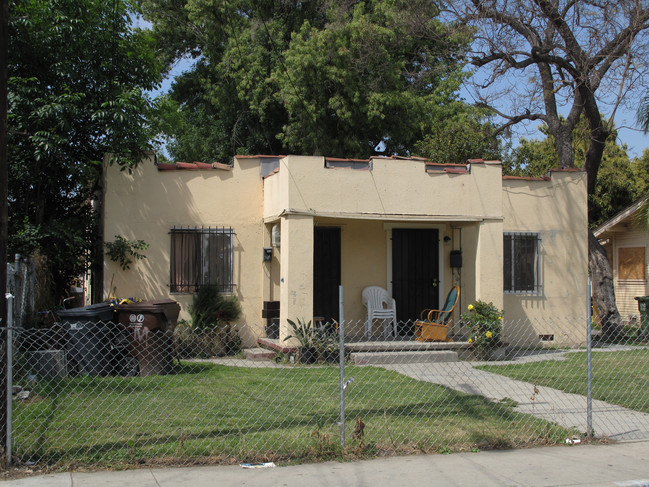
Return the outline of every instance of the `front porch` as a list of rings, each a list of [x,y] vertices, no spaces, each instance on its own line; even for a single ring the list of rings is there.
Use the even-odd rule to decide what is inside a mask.
[[[398,336],[408,339],[414,332],[412,325],[424,309],[439,309],[452,286],[460,286],[462,291],[456,313],[478,297],[502,307],[502,235],[501,168],[498,162],[471,161],[460,168],[425,163],[421,161],[373,159],[360,170],[354,166],[344,171],[327,159],[321,167],[313,158],[286,157],[264,180],[264,221],[263,244],[266,252],[262,274],[262,300],[277,305],[280,341],[291,333],[286,322],[322,317],[325,323],[342,320],[355,324],[348,327],[347,336],[374,338],[384,332],[379,325],[368,331],[363,326],[367,313],[361,298],[364,288],[372,286],[382,287],[396,302],[396,320],[410,325],[398,329]],[[343,290],[342,300],[338,292],[341,285]]]

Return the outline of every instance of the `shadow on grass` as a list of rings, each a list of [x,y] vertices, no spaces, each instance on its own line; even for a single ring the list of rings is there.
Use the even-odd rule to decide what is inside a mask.
[[[183,375],[213,374],[226,369],[222,366],[197,363],[184,363],[174,366],[173,374],[144,377],[100,376],[89,376],[69,378],[63,378],[41,379],[38,384],[38,395],[54,401],[61,393],[80,393],[87,394],[100,393],[106,391],[129,394],[147,391],[158,388],[164,388],[168,380],[176,378],[182,380]]]
[[[334,425],[338,419],[337,414],[321,413],[315,411],[279,418],[265,418],[260,425],[258,416],[252,417],[237,427],[219,427],[197,431],[197,425],[189,423],[173,433],[154,436],[134,430],[131,436],[119,440],[86,446],[79,446],[78,452],[59,449],[55,446],[46,447],[47,431],[56,407],[53,402],[49,417],[44,420],[37,449],[22,454],[23,459],[33,459],[50,465],[73,460],[82,462],[99,461],[104,456],[131,458],[136,457],[134,453],[143,448],[168,446],[167,451],[152,455],[173,456],[174,445],[180,445],[191,440],[220,440],[231,438],[243,439],[248,435],[262,435],[273,431],[306,429],[304,443],[308,443],[311,429],[315,431],[325,425]],[[349,422],[353,423],[356,417],[361,417],[372,429],[377,420],[420,422],[415,428],[418,433],[427,427],[432,438],[439,432],[439,425],[465,417],[473,422],[479,430],[469,432],[472,443],[489,444],[490,448],[511,448],[507,425],[522,415],[513,411],[511,407],[493,403],[481,396],[469,396],[448,389],[448,397],[438,406],[424,401],[389,407],[376,406],[372,407],[348,407],[346,414]],[[504,432],[502,436],[488,428],[480,428],[481,421],[486,424],[490,421],[496,421]],[[295,431],[287,432],[287,438],[295,438]],[[432,417],[435,421],[432,425],[428,424]],[[181,451],[179,446],[175,452]]]

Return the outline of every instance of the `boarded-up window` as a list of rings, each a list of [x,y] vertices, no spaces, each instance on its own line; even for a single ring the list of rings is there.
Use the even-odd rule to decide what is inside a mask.
[[[645,247],[626,247],[618,249],[618,279],[623,280],[645,280],[645,271],[646,267],[645,262]]]

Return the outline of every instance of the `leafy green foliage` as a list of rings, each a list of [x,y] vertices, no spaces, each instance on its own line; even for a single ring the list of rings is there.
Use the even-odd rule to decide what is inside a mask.
[[[169,95],[157,101],[161,111],[160,131],[170,139],[170,155],[177,160],[227,160],[237,153],[296,153],[348,157],[366,157],[377,154],[409,154],[415,151],[444,160],[493,154],[493,137],[485,139],[481,116],[456,98],[463,77],[460,51],[470,40],[466,28],[442,23],[435,3],[369,0],[355,3],[339,3],[320,0],[305,2],[282,2],[239,0],[217,3],[201,0],[162,3],[155,0],[141,0],[142,12],[154,24],[154,33],[168,63],[187,55],[197,60],[192,68],[176,80]],[[435,135],[464,134],[441,158],[435,151]],[[454,156],[449,155],[452,148],[463,150]],[[466,120],[472,129],[461,129]]]
[[[184,347],[198,351],[199,355],[206,353],[210,356],[233,355],[241,350],[242,341],[231,322],[238,319],[241,314],[241,306],[235,295],[224,295],[218,291],[218,286],[203,286],[194,294],[192,303],[189,308],[189,312],[192,319],[191,329],[187,330],[181,344]]]
[[[203,286],[194,294],[192,304],[189,309],[192,320],[192,326],[197,329],[214,328],[224,325],[239,318],[241,311],[240,304],[236,296],[226,296],[219,292],[217,286]]]
[[[105,154],[112,154],[112,161],[128,166],[140,161],[142,150],[150,149],[151,127],[149,122],[152,106],[144,91],[156,86],[161,78],[161,68],[154,54],[151,34],[132,29],[126,1],[106,2],[99,0],[10,0],[8,69],[9,73],[9,251],[27,255],[39,252],[45,256],[55,282],[56,292],[60,295],[71,280],[84,271],[96,231],[91,200],[98,191]]]
[[[632,169],[635,181],[636,195],[649,195],[649,149],[645,149],[640,157],[634,158],[631,164]]]
[[[446,110],[447,114],[443,120],[438,120],[432,125],[430,130],[415,146],[416,153],[427,158],[436,163],[463,163],[470,159],[481,158],[485,160],[495,160],[500,158],[504,148],[501,141],[495,134],[495,128],[488,120],[486,116],[473,108],[459,102],[449,104]]]
[[[145,241],[141,240],[130,241],[119,235],[115,235],[115,240],[112,242],[106,242],[105,246],[107,250],[107,254],[112,261],[118,262],[123,271],[130,268],[130,264],[134,261],[131,259],[140,260],[146,258],[146,256],[140,252],[147,249],[150,246]]]
[[[287,322],[291,329],[289,334],[284,339],[285,342],[291,339],[297,339],[300,343],[302,347],[314,347],[316,342],[318,339],[318,332],[313,325],[311,319],[307,322],[301,319],[298,319],[297,323],[292,320],[288,319]]]
[[[477,351],[481,358],[488,360],[491,356],[493,350],[501,344],[501,340],[503,311],[498,309],[491,303],[487,303],[479,300],[468,306],[468,311],[462,314],[462,322],[471,329],[469,336],[469,341]]]

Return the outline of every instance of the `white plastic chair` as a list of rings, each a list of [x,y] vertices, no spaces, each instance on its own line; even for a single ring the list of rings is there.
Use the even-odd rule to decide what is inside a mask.
[[[397,326],[396,301],[390,297],[386,290],[377,286],[371,286],[363,289],[362,294],[362,300],[363,304],[367,309],[367,318],[365,324],[365,337],[368,338],[372,335],[372,325],[374,320],[378,319],[382,320],[384,328],[384,338],[390,337],[390,323],[392,323],[393,332],[395,337],[397,336]]]

